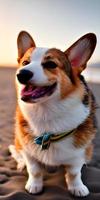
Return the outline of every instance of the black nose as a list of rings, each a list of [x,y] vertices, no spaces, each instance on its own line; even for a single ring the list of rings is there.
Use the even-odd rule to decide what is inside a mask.
[[[17,75],[17,77],[20,83],[24,84],[28,84],[26,83],[32,78],[33,74],[31,71],[24,69],[22,69],[22,71],[21,69]]]

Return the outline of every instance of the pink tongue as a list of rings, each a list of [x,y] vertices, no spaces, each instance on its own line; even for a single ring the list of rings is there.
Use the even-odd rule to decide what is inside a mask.
[[[23,96],[31,96],[33,92],[33,90],[32,86],[29,86],[28,90],[26,90],[26,86],[22,89],[21,94]]]
[[[29,97],[33,97],[37,96],[37,97],[41,94],[42,95],[43,94],[45,89],[40,87],[37,88],[33,90],[33,87],[31,86],[29,86],[28,91],[26,87],[23,88],[21,92],[21,95],[24,96]]]

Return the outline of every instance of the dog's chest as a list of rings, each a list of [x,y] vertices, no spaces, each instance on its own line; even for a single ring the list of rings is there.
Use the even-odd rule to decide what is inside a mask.
[[[20,102],[20,107],[23,114],[25,118],[28,122],[34,135],[37,136],[41,135],[42,133],[47,132],[58,133],[66,131],[67,132],[75,128],[85,120],[89,114],[89,108],[87,107],[80,101],[71,97],[72,98],[67,99],[67,101],[59,102],[50,102],[46,104],[42,105],[38,105],[34,106],[30,105],[27,105],[22,102]]]
[[[46,164],[44,165],[57,166],[64,165],[68,164],[69,165],[73,164],[74,161],[79,159],[80,158],[84,157],[84,149],[80,148],[78,149],[74,147],[73,142],[73,137],[67,137],[67,138],[60,140],[62,141],[51,143],[49,149],[42,150],[40,145],[29,143],[31,144],[28,144],[27,148],[32,157],[33,157],[39,161],[40,162]]]

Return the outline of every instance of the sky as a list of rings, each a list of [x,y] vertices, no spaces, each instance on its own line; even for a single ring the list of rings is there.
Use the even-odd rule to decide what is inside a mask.
[[[99,57],[100,51],[100,0],[0,0],[0,58],[0,65],[4,65],[15,66],[17,63],[17,47],[16,42],[18,33],[22,30],[28,31],[33,37],[35,41],[37,46],[42,47],[48,47],[50,48],[55,47],[60,49],[65,50],[73,43],[79,38],[83,35],[89,32],[94,32],[97,36],[97,46],[95,51],[90,61],[91,62],[100,62],[100,55]]]

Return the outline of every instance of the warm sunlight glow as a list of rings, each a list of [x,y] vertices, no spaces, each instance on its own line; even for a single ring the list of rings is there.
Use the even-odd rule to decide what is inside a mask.
[[[68,0],[61,2],[51,0],[51,1],[46,0],[42,1],[29,0],[22,1],[4,0],[6,1],[0,0],[0,18],[1,22],[0,29],[0,66],[5,65],[13,66],[17,64],[17,47],[16,42],[18,33],[22,30],[26,30],[32,35],[36,42],[37,46],[57,47],[63,50],[67,48],[76,40],[80,37],[88,32],[93,32],[97,35],[98,43],[94,54],[90,62],[99,62],[100,42],[100,24],[99,26],[100,12],[99,10],[100,6],[100,1],[96,1],[86,0],[83,1],[77,0],[77,5],[74,0]]]

